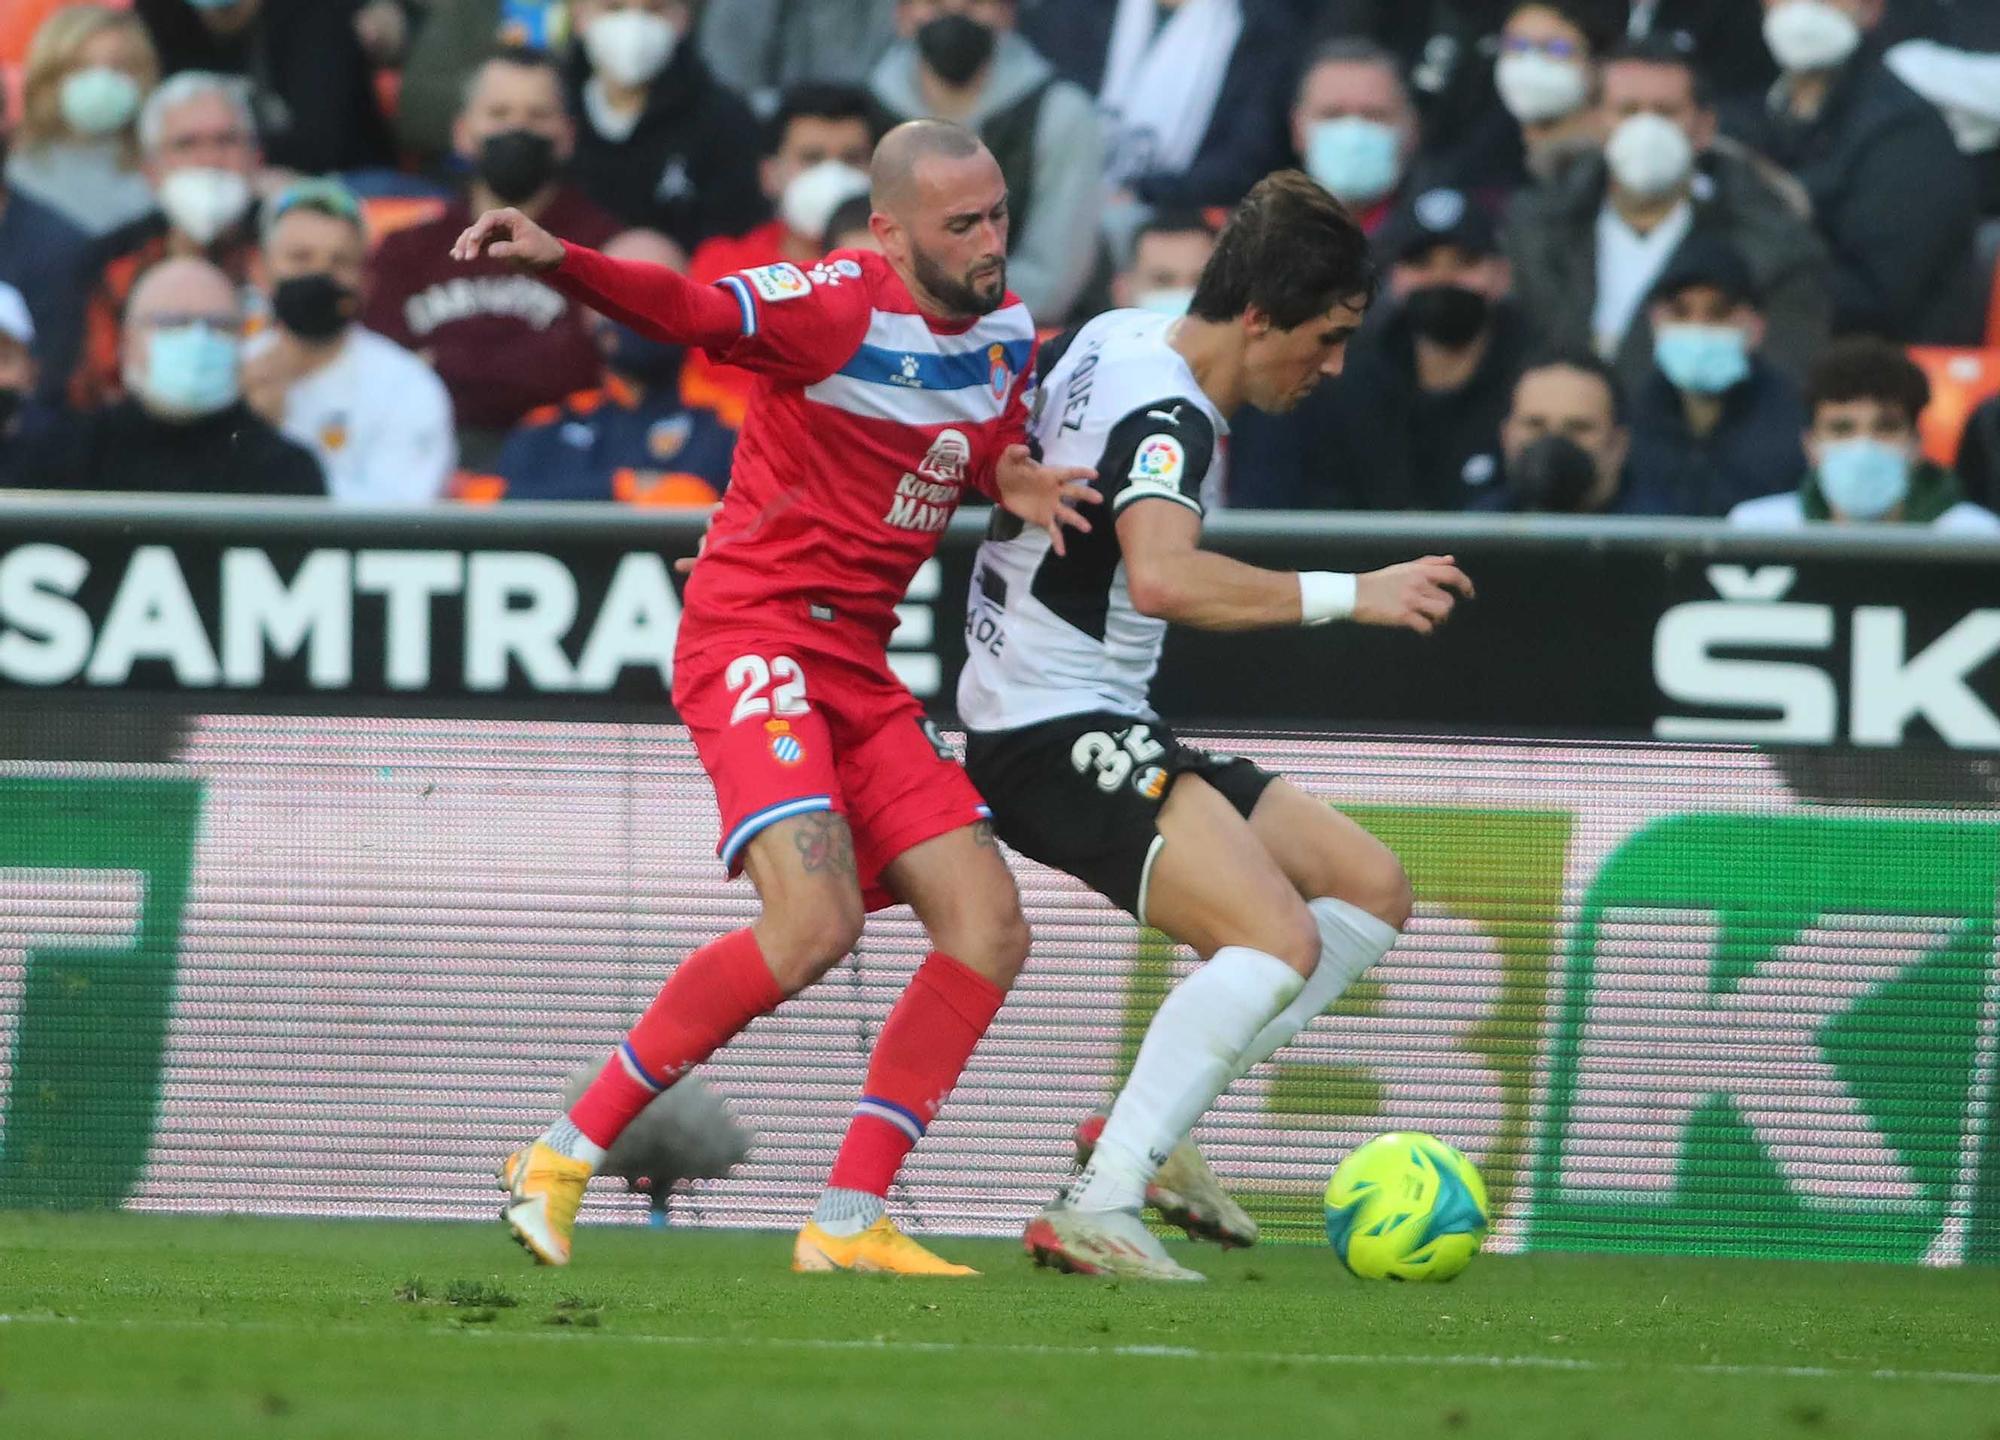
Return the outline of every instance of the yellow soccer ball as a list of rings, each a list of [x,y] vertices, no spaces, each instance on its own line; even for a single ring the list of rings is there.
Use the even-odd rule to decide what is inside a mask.
[[[1344,1265],[1358,1277],[1437,1282],[1451,1280],[1466,1268],[1482,1243],[1489,1223],[1488,1197],[1482,1176],[1462,1152],[1426,1133],[1400,1132],[1379,1136],[1352,1152],[1334,1172],[1324,1192],[1327,1238]]]

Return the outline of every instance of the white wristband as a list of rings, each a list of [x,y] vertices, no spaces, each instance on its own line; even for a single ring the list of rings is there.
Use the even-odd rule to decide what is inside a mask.
[[[1301,572],[1298,577],[1301,597],[1302,625],[1309,627],[1318,626],[1352,615],[1356,603],[1357,581],[1353,574],[1333,572]]]

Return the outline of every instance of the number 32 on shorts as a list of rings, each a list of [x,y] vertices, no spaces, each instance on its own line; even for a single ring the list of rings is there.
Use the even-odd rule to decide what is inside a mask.
[[[805,677],[799,662],[785,654],[767,658],[747,653],[730,662],[725,671],[725,686],[737,699],[730,718],[731,726],[759,716],[795,717],[809,713]]]

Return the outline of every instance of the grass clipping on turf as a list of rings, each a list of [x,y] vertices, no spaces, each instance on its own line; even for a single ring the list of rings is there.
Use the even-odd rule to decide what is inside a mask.
[[[630,1190],[649,1196],[656,1211],[665,1211],[674,1188],[684,1181],[723,1177],[748,1154],[754,1137],[717,1094],[695,1077],[686,1077],[653,1099],[613,1143],[596,1173],[624,1178]],[[574,1072],[562,1087],[562,1105],[572,1106],[598,1072],[594,1064]]]

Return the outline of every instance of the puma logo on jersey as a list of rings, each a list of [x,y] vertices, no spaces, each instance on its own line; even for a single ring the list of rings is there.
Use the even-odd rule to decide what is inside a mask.
[[[1180,405],[1176,405],[1168,410],[1149,410],[1147,414],[1148,418],[1156,418],[1172,425],[1180,425],[1181,412],[1184,407]]]

